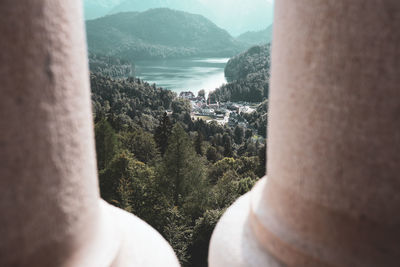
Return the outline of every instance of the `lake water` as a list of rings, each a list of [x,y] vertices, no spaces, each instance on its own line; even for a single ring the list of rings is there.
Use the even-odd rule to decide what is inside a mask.
[[[178,93],[184,91],[191,91],[197,95],[198,90],[204,89],[207,93],[219,87],[226,82],[224,71],[225,66],[229,59],[230,58],[204,58],[202,59],[177,59],[157,60],[135,61],[135,71],[136,76],[150,83],[155,83],[160,87],[171,90]]]

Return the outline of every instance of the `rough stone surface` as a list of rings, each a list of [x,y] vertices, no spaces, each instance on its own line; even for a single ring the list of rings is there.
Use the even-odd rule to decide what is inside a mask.
[[[347,266],[351,267],[398,266],[400,261],[400,175],[400,116],[400,47],[400,2],[396,0],[313,1],[305,0],[281,0],[276,2],[273,45],[268,140],[268,179],[260,193],[257,188],[250,193],[261,197],[252,206],[248,220],[258,242],[263,248],[262,253],[271,255],[287,266]],[[210,259],[211,267],[224,266],[223,254],[229,254],[230,245],[223,247],[219,243],[222,238],[225,218],[221,222],[213,236],[211,255],[221,255]],[[253,257],[260,257],[258,249],[248,255],[235,255],[243,260]]]
[[[43,0],[39,1],[21,0],[2,0],[0,4],[0,77],[1,90],[0,107],[0,223],[0,266],[112,266],[148,266],[179,266],[178,262],[172,250],[161,236],[146,224],[133,216],[106,205],[100,201],[97,179],[86,48],[81,0]],[[161,258],[154,257],[155,250]]]

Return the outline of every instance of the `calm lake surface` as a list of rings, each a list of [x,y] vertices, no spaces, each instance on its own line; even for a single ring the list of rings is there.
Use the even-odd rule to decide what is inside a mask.
[[[191,91],[197,95],[198,90],[204,89],[207,93],[219,87],[226,82],[224,71],[225,66],[229,59],[230,58],[204,58],[202,59],[179,59],[157,60],[135,61],[135,71],[136,76],[150,83],[155,83],[160,87],[171,90],[177,93],[184,91]]]

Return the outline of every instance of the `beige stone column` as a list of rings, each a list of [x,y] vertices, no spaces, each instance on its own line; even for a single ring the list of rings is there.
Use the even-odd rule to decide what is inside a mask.
[[[230,208],[219,223],[212,237],[209,260],[211,267],[222,266],[303,266],[394,267],[400,265],[400,24],[400,2],[396,0],[295,0],[277,0],[275,9],[274,38],[272,57],[272,80],[270,102],[268,157],[268,178],[264,178],[251,192],[243,197]]]
[[[159,234],[146,224],[135,217],[101,202],[99,197],[96,167],[86,48],[81,0],[1,0],[0,5],[0,210],[0,266],[166,266],[179,266],[172,250]]]

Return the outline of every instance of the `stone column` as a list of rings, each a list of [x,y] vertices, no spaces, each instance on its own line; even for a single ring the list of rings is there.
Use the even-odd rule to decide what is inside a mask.
[[[144,266],[178,266],[177,259],[165,240],[148,225],[131,215],[108,205],[100,200],[97,179],[86,48],[81,0],[43,0],[39,1],[23,0],[1,0],[0,5],[0,219],[0,266]],[[155,250],[159,256],[154,256]]]
[[[327,0],[278,0],[275,8],[274,41],[272,51],[272,80],[270,102],[268,157],[268,177],[261,180],[251,192],[240,199],[229,209],[217,226],[212,238],[209,258],[210,266],[343,266],[356,267],[399,266],[400,260],[400,34],[400,2],[396,0]]]

